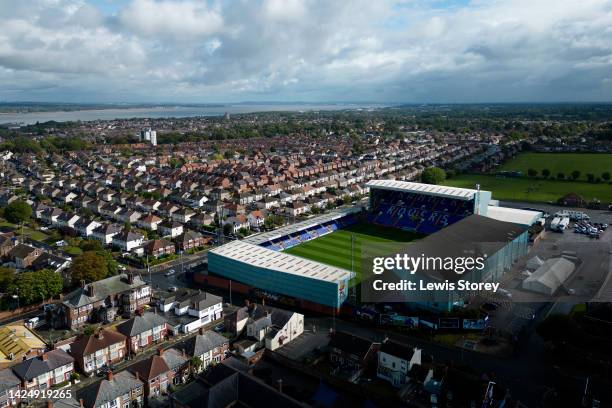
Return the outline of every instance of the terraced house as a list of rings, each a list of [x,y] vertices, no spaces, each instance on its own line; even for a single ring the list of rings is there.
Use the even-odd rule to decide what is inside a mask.
[[[56,349],[43,354],[40,356],[26,360],[17,365],[12,368],[14,373],[21,381],[21,388],[26,390],[35,389],[47,389],[69,381],[71,375],[74,371],[74,363],[75,359],[70,355],[61,349]]]
[[[118,332],[126,336],[127,342],[128,352],[134,354],[164,339],[170,330],[170,326],[165,318],[155,313],[145,313],[142,315],[138,315],[127,321],[121,324],[117,328]]]
[[[77,392],[77,399],[81,400],[84,408],[122,408],[139,407],[143,406],[144,400],[144,384],[138,377],[127,371],[123,371],[115,375],[111,372],[108,373],[107,377],[101,381],[97,381]]]
[[[70,354],[75,358],[75,363],[80,370],[87,375],[93,374],[105,367],[109,367],[125,358],[127,354],[126,336],[116,331],[100,329],[97,333],[90,335],[83,335],[70,345]]]

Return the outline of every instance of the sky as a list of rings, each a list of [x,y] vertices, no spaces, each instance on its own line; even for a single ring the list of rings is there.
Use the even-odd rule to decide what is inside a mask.
[[[0,101],[101,102],[197,103],[269,101],[416,103],[555,102],[612,101],[612,0],[209,0],[0,0]]]

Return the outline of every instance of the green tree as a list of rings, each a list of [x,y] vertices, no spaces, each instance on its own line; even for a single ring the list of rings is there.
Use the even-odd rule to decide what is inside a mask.
[[[233,233],[233,226],[229,223],[227,223],[223,225],[223,234],[227,236],[228,235],[232,233]]]
[[[192,373],[196,373],[200,372],[203,363],[200,357],[199,356],[195,356],[191,358],[190,363],[191,371]]]
[[[81,281],[90,282],[94,282],[106,278],[109,274],[109,266],[108,259],[100,253],[96,251],[86,251],[75,259],[69,270],[72,282],[75,285],[79,285]]]
[[[529,177],[535,178],[537,176],[538,172],[536,169],[530,168],[529,168],[527,172]]]
[[[14,280],[16,271],[14,269],[10,268],[0,267],[0,291],[5,293],[8,287],[13,281]]]
[[[436,167],[429,167],[424,170],[421,174],[421,182],[428,184],[432,184],[437,185],[442,183],[446,178],[446,174],[444,170],[440,168]]]
[[[563,172],[559,172],[557,175],[557,179],[562,180],[566,179],[565,178],[565,174]]]
[[[32,209],[30,205],[24,201],[20,200],[16,200],[7,206],[4,211],[4,215],[7,220],[13,223],[21,223],[25,222],[29,220],[32,214]]]
[[[595,180],[595,175],[592,173],[588,173],[586,174],[587,180],[589,183],[593,183]]]
[[[571,178],[574,180],[576,180],[580,177],[581,173],[581,172],[577,170],[573,170],[571,174]]]
[[[610,180],[611,176],[610,172],[606,171],[601,174],[601,178],[605,181],[606,181],[606,182]]]
[[[63,281],[60,275],[54,271],[45,269],[39,271],[25,272],[18,274],[8,288],[7,292],[15,294],[19,296],[20,305],[27,305],[43,301],[44,300],[56,296],[61,293],[63,286]]]
[[[547,179],[550,175],[551,173],[549,169],[546,168],[542,170],[542,176]]]

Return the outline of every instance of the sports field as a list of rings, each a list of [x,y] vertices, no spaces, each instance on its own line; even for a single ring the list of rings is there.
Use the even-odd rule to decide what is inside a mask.
[[[530,168],[538,171],[538,177],[542,177],[542,170],[549,169],[551,177],[556,178],[559,172],[563,173],[566,178],[569,178],[572,172],[576,170],[580,172],[580,177],[576,180],[583,181],[587,180],[586,174],[590,173],[599,178],[603,172],[608,172],[612,173],[612,154],[567,153],[523,153],[503,164],[499,170],[504,171],[521,171],[525,176]]]
[[[444,181],[444,185],[467,188],[475,188],[476,184],[480,184],[482,190],[492,191],[493,199],[536,202],[555,202],[561,197],[569,193],[576,193],[582,196],[585,200],[589,201],[595,198],[604,203],[612,203],[612,185],[604,183],[590,183],[583,181],[562,181],[522,178],[502,178],[491,175],[477,175],[465,174]]]
[[[356,279],[354,283],[360,281],[361,269],[361,249],[363,245],[373,244],[401,242],[409,242],[422,237],[422,235],[393,228],[384,227],[367,223],[359,223],[345,229],[339,230],[319,238],[304,243],[286,250],[284,252],[348,270],[351,270],[351,236],[354,236],[354,250],[353,254],[354,270],[356,274]]]

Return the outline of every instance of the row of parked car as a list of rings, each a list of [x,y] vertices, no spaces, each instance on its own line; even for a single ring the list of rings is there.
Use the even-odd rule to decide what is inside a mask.
[[[595,222],[592,223],[584,221],[580,221],[582,222],[577,222],[574,226],[574,232],[576,233],[588,235],[589,237],[599,239],[601,234],[608,228],[608,224]]]

